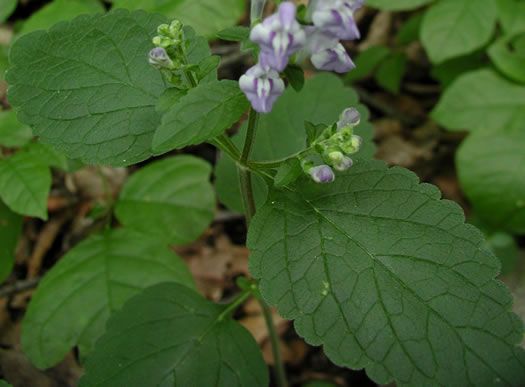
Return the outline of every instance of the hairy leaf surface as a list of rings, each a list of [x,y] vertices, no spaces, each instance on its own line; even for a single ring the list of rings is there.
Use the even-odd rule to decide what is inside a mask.
[[[221,134],[238,120],[248,108],[249,104],[239,87],[238,82],[227,80],[198,84],[196,88],[192,89],[175,104],[170,109],[162,118],[162,123],[155,133],[153,141],[153,149],[158,154],[190,145],[198,144],[211,139]]]
[[[178,386],[238,386],[255,387],[268,385],[268,371],[258,346],[249,332],[230,317],[222,314],[224,307],[208,301],[192,290],[182,285],[171,283],[164,283],[149,288],[126,303],[121,311],[109,320],[106,332],[97,343],[95,350],[86,363],[86,374],[80,381],[80,387],[94,386],[107,387],[121,386],[134,387]]]
[[[10,85],[8,98],[11,104],[20,108],[18,118],[33,127],[34,132],[43,142],[52,143],[71,158],[81,158],[87,163],[105,163],[115,165],[128,165],[148,158],[151,154],[151,144],[153,132],[160,122],[160,114],[155,111],[156,101],[166,87],[160,72],[147,63],[147,55],[151,47],[151,39],[158,25],[166,20],[159,15],[150,15],[139,11],[131,13],[125,10],[118,10],[104,15],[89,16],[83,15],[70,22],[59,23],[47,31],[39,31],[23,36],[14,43],[10,52],[10,68],[5,79]]]
[[[209,181],[211,167],[207,162],[192,156],[176,156],[151,163],[134,174],[124,185],[115,209],[116,215],[123,224],[143,232],[166,238],[171,244],[182,244],[192,242],[206,229],[213,219],[215,210],[215,201],[213,189]]]
[[[39,159],[26,152],[18,152],[13,155],[0,161],[0,197],[10,209],[17,213],[24,215],[38,217],[47,221],[47,199],[51,186],[51,174],[47,165],[41,163]]]
[[[463,142],[456,155],[456,163],[460,182],[463,189],[475,208],[476,214],[493,226],[517,232],[525,232],[525,120],[521,131],[512,131],[504,130],[492,133],[477,132],[469,135]]]
[[[421,41],[433,63],[440,63],[448,59],[472,52],[489,41],[494,31],[497,14],[497,8],[494,0],[440,0],[425,13],[421,29]]]
[[[92,349],[96,340],[104,333],[105,324],[110,315],[121,308],[125,301],[147,287],[165,281],[173,281],[182,283],[188,286],[194,286],[192,277],[183,260],[156,238],[125,229],[115,229],[102,232],[91,236],[69,251],[45,276],[31,300],[22,325],[22,348],[33,364],[40,368],[48,368],[58,363],[74,346],[78,346],[82,359]]]
[[[464,223],[464,214],[454,202],[442,200],[436,187],[419,183],[416,175],[402,168],[389,169],[380,161],[360,161],[331,184],[321,185],[305,180],[292,189],[271,191],[265,205],[258,211],[249,230],[248,245],[251,250],[250,273],[259,280],[261,293],[271,305],[277,305],[283,318],[295,319],[296,330],[311,344],[322,345],[329,358],[337,364],[356,369],[365,368],[369,376],[381,385],[396,379],[399,386],[445,385],[478,386],[511,385],[520,386],[525,378],[525,350],[514,345],[523,339],[523,325],[517,316],[509,312],[513,300],[508,289],[494,278],[499,272],[499,261],[482,247],[483,239],[478,229]]]
[[[350,88],[344,86],[339,77],[329,73],[320,73],[305,82],[303,90],[299,94],[291,88],[287,89],[274,105],[271,113],[261,116],[252,158],[258,161],[273,160],[282,158],[304,149],[306,144],[305,120],[317,124],[331,124],[337,121],[339,116],[343,110],[349,107],[355,107],[361,112],[361,123],[356,129],[356,134],[360,135],[364,140],[362,149],[351,158],[371,158],[376,150],[371,140],[373,136],[374,129],[368,121],[369,113],[365,106],[360,104],[356,92]],[[230,208],[242,212],[242,206],[235,163],[227,155],[222,154],[216,169],[217,180],[216,187],[219,199]],[[265,182],[259,176],[254,176],[256,202],[261,206],[264,202],[267,191]],[[233,140],[238,146],[242,146],[246,130],[246,124],[240,128],[240,134],[235,136]]]
[[[491,70],[484,69],[464,74],[460,77],[446,90],[432,114],[433,118],[446,128],[450,130],[492,131],[504,128],[511,131],[522,131],[525,120],[525,91],[523,87],[510,82],[499,76]]]

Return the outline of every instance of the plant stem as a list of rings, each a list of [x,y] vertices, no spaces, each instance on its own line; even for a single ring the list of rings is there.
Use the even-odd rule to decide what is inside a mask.
[[[221,313],[218,317],[218,320],[222,320],[226,317],[232,314],[238,306],[242,304],[245,300],[251,296],[252,296],[253,289],[246,289],[237,297],[229,304],[226,307]]]
[[[262,308],[269,335],[271,342],[275,368],[278,381],[278,385],[282,387],[286,387],[287,385],[286,373],[284,368],[284,364],[281,357],[280,350],[279,338],[276,331],[270,307],[262,299],[258,299]]]
[[[250,111],[247,132],[240,158],[237,163],[241,194],[246,218],[246,223],[248,228],[256,210],[252,185],[251,172],[249,168],[249,160],[255,139],[259,117],[258,113],[252,108]],[[257,297],[262,308],[269,335],[271,341],[274,358],[276,377],[279,387],[288,387],[284,365],[280,355],[279,338],[276,331],[270,308],[261,298]]]

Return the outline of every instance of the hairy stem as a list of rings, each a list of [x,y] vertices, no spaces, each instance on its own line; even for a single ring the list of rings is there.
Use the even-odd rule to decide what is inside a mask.
[[[246,217],[246,221],[248,228],[256,210],[252,184],[252,178],[251,171],[248,166],[251,153],[255,139],[259,117],[258,113],[252,108],[250,112],[246,137],[240,158],[237,163],[241,194]],[[280,355],[279,338],[276,331],[270,308],[261,298],[257,298],[261,305],[272,346],[275,366],[276,378],[280,387],[287,387],[287,381],[283,362]]]
[[[225,308],[221,313],[218,318],[218,320],[222,320],[226,317],[231,315],[245,300],[251,296],[252,296],[253,289],[246,289],[228,305]]]

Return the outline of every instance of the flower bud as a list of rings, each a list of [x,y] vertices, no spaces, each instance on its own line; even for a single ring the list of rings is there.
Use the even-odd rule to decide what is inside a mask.
[[[160,69],[161,68],[170,69],[174,68],[173,62],[168,55],[165,49],[161,47],[157,47],[152,49],[149,53],[148,58],[149,63]]]
[[[342,162],[345,156],[344,157],[343,153],[337,150],[338,151],[331,151],[328,153],[327,154],[328,159],[333,163],[338,163]]]
[[[357,135],[352,135],[351,142],[352,146],[357,150],[355,151],[359,150],[362,144],[362,140],[363,141],[361,137]]]
[[[344,171],[351,167],[353,164],[353,163],[352,159],[346,156],[344,156],[342,160],[339,162],[333,164],[334,169],[335,169],[338,171]]]
[[[348,108],[343,111],[340,116],[337,125],[337,129],[340,130],[345,127],[349,127],[347,126],[353,127],[357,126],[360,122],[360,113],[354,108]]]
[[[331,168],[327,165],[319,165],[321,166],[317,166],[310,168],[308,172],[313,180],[317,183],[327,183],[335,181],[335,177],[334,173]]]

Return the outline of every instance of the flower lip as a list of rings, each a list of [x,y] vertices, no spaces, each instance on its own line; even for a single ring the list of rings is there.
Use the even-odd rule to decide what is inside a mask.
[[[261,113],[269,113],[278,97],[283,93],[285,86],[277,71],[273,70],[268,66],[257,64],[249,69],[239,80],[239,85],[241,89],[245,94],[247,98],[251,103],[254,110]]]
[[[354,20],[353,13],[364,4],[364,0],[318,0],[315,4],[312,14],[312,20],[315,26],[338,37],[343,40],[352,40],[360,38],[360,33]]]

